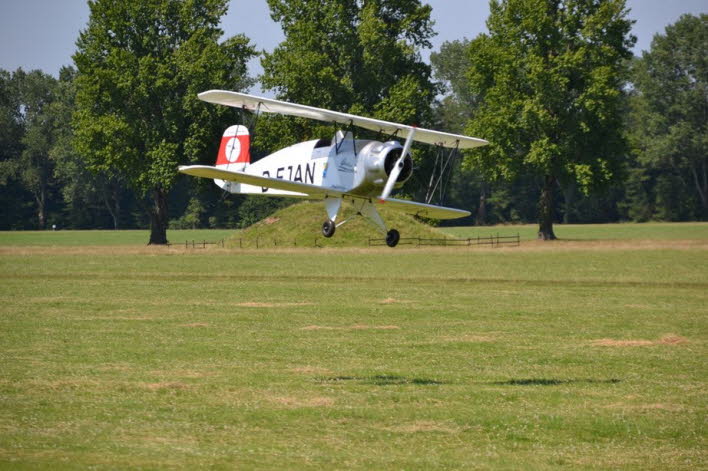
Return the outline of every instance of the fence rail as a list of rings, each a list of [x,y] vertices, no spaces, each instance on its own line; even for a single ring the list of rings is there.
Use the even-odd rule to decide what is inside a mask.
[[[460,239],[446,238],[399,238],[398,246],[448,246],[452,247],[469,246],[482,246],[487,245],[492,247],[511,246],[520,246],[520,234],[508,236],[494,235]],[[319,241],[325,240],[317,237],[309,240],[282,240],[258,237],[253,240],[231,239],[234,248],[237,242],[239,248],[249,247],[254,248],[279,247],[313,247],[318,248],[327,247]],[[214,241],[185,240],[184,249],[204,249],[210,246],[225,247],[225,239]],[[386,240],[382,238],[370,238],[366,241],[370,247],[386,245]],[[179,246],[183,244],[168,243],[168,246]]]
[[[401,238],[397,245],[433,246],[465,246],[488,245],[495,247],[505,245],[520,246],[520,235],[518,234],[511,236],[505,236],[495,235],[484,237],[479,236],[475,238],[458,239],[438,238]],[[376,239],[370,238],[368,246],[381,246],[386,245],[386,239]]]
[[[186,240],[184,244],[185,249],[191,248],[196,249],[198,248],[203,249],[210,245],[218,246],[223,248],[225,245],[225,241],[226,240],[222,239],[214,242],[204,240],[200,241],[192,240]],[[178,245],[182,245],[180,244],[168,243],[167,246]]]

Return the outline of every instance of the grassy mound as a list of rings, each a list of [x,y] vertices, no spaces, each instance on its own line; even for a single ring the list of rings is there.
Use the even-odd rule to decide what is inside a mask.
[[[385,237],[373,224],[361,217],[356,217],[337,229],[333,237],[328,239],[321,234],[322,224],[327,217],[323,202],[301,202],[280,210],[261,221],[237,233],[227,241],[227,246],[245,247],[284,246],[368,246],[370,238],[379,239]],[[396,228],[400,233],[402,238],[446,238],[445,234],[437,229],[423,223],[408,215],[379,206],[378,209],[388,228]],[[337,220],[341,221],[354,213],[353,207],[345,202]]]

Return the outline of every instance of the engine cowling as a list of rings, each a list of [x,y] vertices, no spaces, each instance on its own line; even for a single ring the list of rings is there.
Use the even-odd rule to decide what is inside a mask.
[[[384,143],[377,142],[373,142],[366,146],[362,151],[365,156],[365,180],[369,183],[379,186],[384,186],[393,167],[400,157],[403,147],[399,142],[393,141],[389,141]],[[406,155],[403,162],[403,167],[396,181],[397,188],[411,177],[413,170],[413,163],[410,155]]]

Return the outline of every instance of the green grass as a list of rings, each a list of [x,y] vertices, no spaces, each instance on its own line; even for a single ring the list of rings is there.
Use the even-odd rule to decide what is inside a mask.
[[[0,247],[5,246],[105,246],[146,245],[150,234],[148,230],[62,230],[58,231],[0,231]],[[230,229],[202,230],[167,230],[168,241],[175,244],[183,244],[188,240],[213,242],[227,238],[233,235],[235,231]]]
[[[554,231],[557,237],[562,240],[635,240],[639,239],[652,240],[708,240],[708,223],[703,222],[683,223],[665,223],[633,223],[611,224],[554,224]],[[507,225],[472,227],[451,227],[441,228],[442,231],[450,236],[463,238],[496,235],[520,235],[521,240],[532,240],[537,239],[538,225],[534,224],[528,225]]]
[[[661,242],[653,249],[619,248],[611,243],[555,249],[553,244],[529,244],[507,249],[408,249],[188,250],[178,247],[137,247],[133,249],[0,246],[0,357],[0,468],[120,468],[205,467],[254,469],[700,469],[707,463],[705,358],[708,351],[708,250],[705,244],[678,249]]]

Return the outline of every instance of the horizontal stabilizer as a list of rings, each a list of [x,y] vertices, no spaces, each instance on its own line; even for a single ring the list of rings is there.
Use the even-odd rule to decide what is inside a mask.
[[[310,184],[248,174],[243,172],[221,169],[212,166],[195,165],[191,166],[179,166],[179,172],[190,175],[199,177],[223,180],[274,189],[295,192],[299,194],[294,196],[306,196],[315,199],[320,199],[329,196],[341,196],[342,192],[337,191]]]
[[[380,120],[303,105],[230,91],[218,90],[204,91],[197,96],[202,100],[211,103],[245,109],[256,112],[267,112],[306,118],[329,122],[333,122],[343,125],[353,125],[377,132],[401,138],[405,137],[414,126],[407,125]],[[452,148],[457,147],[461,149],[483,146],[488,144],[487,140],[421,128],[415,128],[415,141]]]

